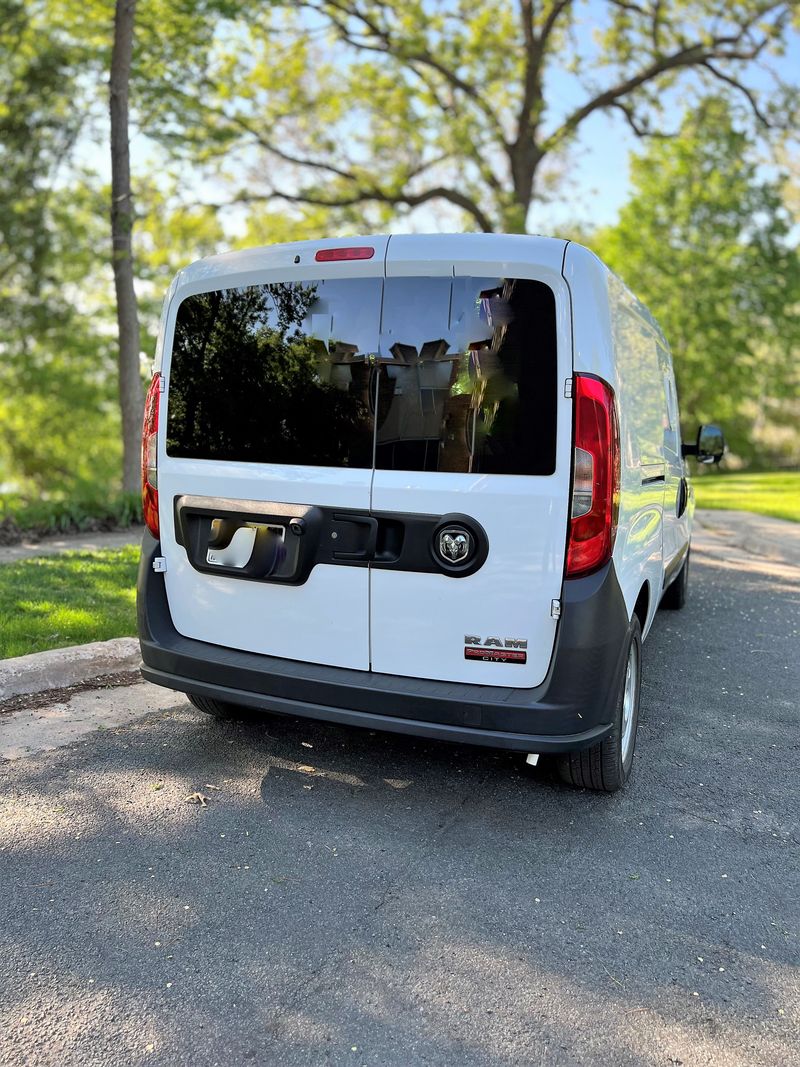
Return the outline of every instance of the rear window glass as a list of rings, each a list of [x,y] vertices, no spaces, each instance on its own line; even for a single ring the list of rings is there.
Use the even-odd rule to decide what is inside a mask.
[[[364,356],[370,349],[380,312],[382,279],[350,279],[342,281],[279,283],[198,294],[186,298],[179,307],[175,329],[168,401],[167,450],[170,455],[203,459],[355,467],[372,467],[373,423],[369,400],[371,369]]]
[[[496,278],[405,277],[275,283],[199,294],[185,298],[177,312],[168,397],[167,450],[171,456],[256,462],[388,469],[509,474],[550,474],[555,466],[556,362],[555,302],[551,289],[537,281]]]

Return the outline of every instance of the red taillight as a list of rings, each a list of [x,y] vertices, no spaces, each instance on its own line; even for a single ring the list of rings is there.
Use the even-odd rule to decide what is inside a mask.
[[[355,260],[367,260],[373,258],[375,251],[374,247],[364,246],[352,246],[350,247],[330,248],[318,250],[315,255],[315,260],[319,262],[325,262]]]
[[[157,372],[153,377],[145,399],[142,439],[141,468],[142,476],[142,502],[144,523],[155,538],[159,537],[158,497],[157,482],[157,440],[161,375]]]
[[[574,382],[575,449],[574,454],[572,502],[567,559],[567,577],[575,577],[593,572],[605,564],[611,557],[616,531],[619,501],[620,463],[619,433],[613,391],[608,384],[598,379],[576,374]]]

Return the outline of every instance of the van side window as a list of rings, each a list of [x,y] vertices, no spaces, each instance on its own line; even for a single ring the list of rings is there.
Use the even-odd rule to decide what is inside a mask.
[[[659,344],[659,356],[663,372],[664,388],[666,399],[666,408],[667,416],[665,420],[664,435],[664,445],[667,450],[678,457],[681,453],[680,446],[680,430],[676,386],[668,352]]]
[[[626,451],[632,454],[635,466],[663,464],[664,441],[665,437],[666,399],[664,380],[661,368],[659,348],[651,327],[626,305],[619,302],[614,305],[612,322],[616,358],[619,374],[622,408],[626,414],[627,432],[631,439]]]

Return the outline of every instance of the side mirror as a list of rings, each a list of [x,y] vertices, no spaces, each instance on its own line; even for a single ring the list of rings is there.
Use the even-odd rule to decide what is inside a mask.
[[[696,444],[682,444],[682,454],[685,457],[693,454],[701,464],[718,464],[724,455],[725,445],[723,432],[718,426],[711,424],[706,424],[699,427]]]

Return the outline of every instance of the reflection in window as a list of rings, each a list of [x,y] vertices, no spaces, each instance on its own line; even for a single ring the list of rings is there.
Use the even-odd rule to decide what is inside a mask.
[[[549,475],[555,467],[556,359],[555,303],[552,291],[540,282],[497,278],[407,277],[276,283],[199,294],[185,298],[177,312],[168,397],[167,450],[170,455],[193,458],[328,466],[371,467],[374,452],[378,469]]]
[[[665,439],[669,429],[666,419],[665,397],[659,346],[651,326],[625,301],[612,301],[614,346],[620,373],[621,400],[626,411],[624,433],[630,438],[625,450],[633,466],[640,464],[663,464]]]
[[[380,312],[381,279],[360,279],[344,281],[272,284],[198,294],[184,299],[178,310],[171,368],[168,410],[167,450],[170,455],[194,458],[330,466],[371,467],[374,423],[370,414],[371,372],[369,354]]]
[[[388,278],[385,283],[379,376],[376,466],[381,469],[518,474],[550,474],[555,468],[556,363],[555,303],[551,289],[536,281],[462,278]]]

